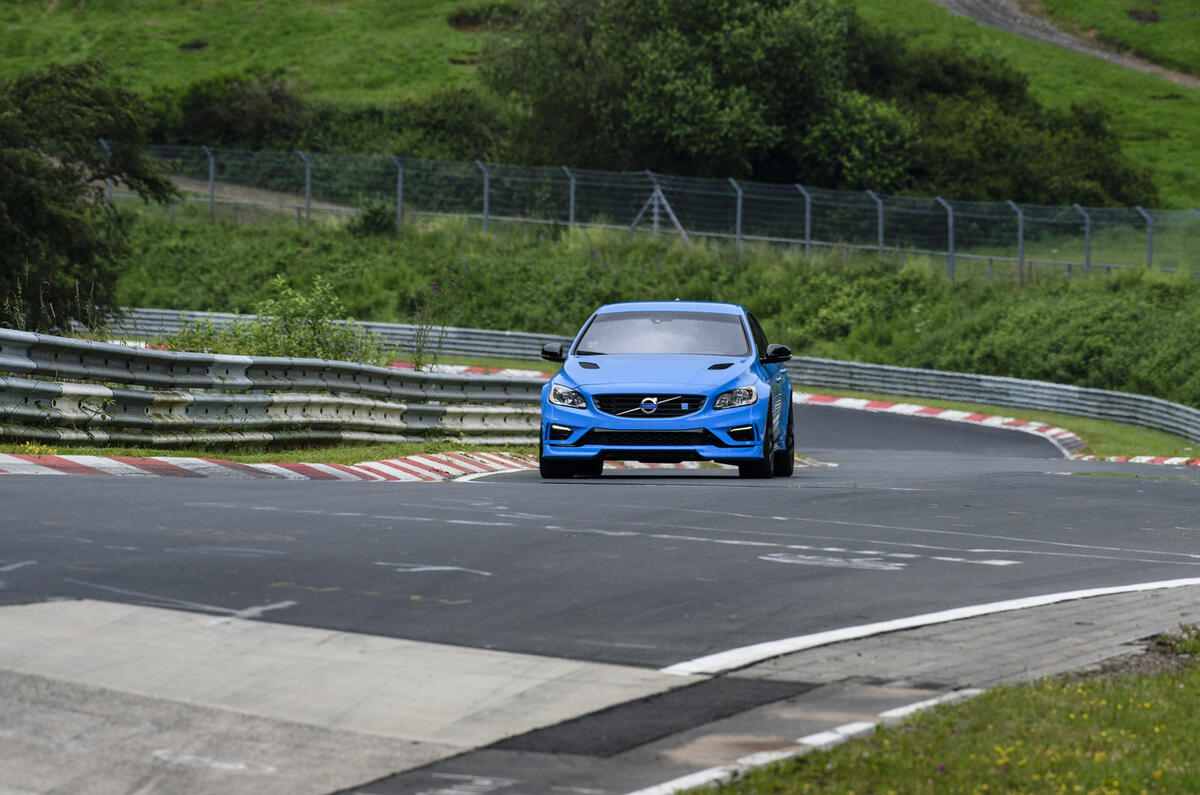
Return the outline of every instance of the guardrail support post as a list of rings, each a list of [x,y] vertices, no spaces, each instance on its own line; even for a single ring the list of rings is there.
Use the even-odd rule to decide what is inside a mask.
[[[490,182],[490,175],[485,165],[479,160],[474,160],[475,164],[481,171],[483,175],[483,229],[485,233],[488,231],[489,223]]]
[[[1023,284],[1024,280],[1024,231],[1023,212],[1018,205],[1011,200],[1007,200],[1008,206],[1013,209],[1017,216],[1017,224],[1018,234],[1017,238],[1018,254],[1018,264],[1019,284]],[[1032,283],[1032,268],[1031,266],[1030,280]]]
[[[1147,270],[1152,269],[1153,255],[1154,222],[1152,216],[1143,208],[1139,206],[1134,207],[1143,217],[1146,221],[1147,225]]]
[[[402,227],[403,215],[404,168],[398,157],[392,155],[391,160],[396,167],[397,171],[396,213],[396,226],[398,230]]]
[[[735,239],[737,251],[741,252],[743,248],[743,190],[734,178],[728,178],[736,193]]]
[[[568,227],[574,227],[575,223],[576,187],[576,180],[569,168],[564,165],[561,168],[568,178],[569,182],[569,208]]]
[[[106,187],[105,191],[106,201],[110,206],[113,202],[113,183],[111,177],[106,177],[105,182]],[[105,152],[107,164],[111,167],[112,152],[110,146],[103,138],[98,138],[99,143]]]
[[[812,204],[811,193],[799,184],[795,184],[796,189],[804,196],[805,211],[804,226],[804,246],[805,256],[809,257],[811,253],[811,227],[812,215],[811,210]]]
[[[884,209],[882,200],[872,189],[865,192],[875,201],[877,208],[877,243],[879,258],[882,262],[884,253]]]
[[[211,150],[206,146],[201,146],[208,160],[209,170],[209,201],[210,219],[215,218],[215,158]]]
[[[1091,224],[1090,215],[1076,202],[1072,207],[1083,216],[1085,225],[1085,257],[1084,261],[1085,269],[1085,277],[1090,275],[1091,255]],[[1068,279],[1070,276],[1070,265],[1068,262]]]
[[[310,222],[311,218],[311,161],[302,150],[296,152],[303,161],[305,165],[305,223]]]
[[[947,201],[940,197],[936,197],[936,201],[942,205],[947,211],[948,237],[947,276],[949,280],[953,282],[955,277],[955,245],[954,222],[954,214],[951,206]]]

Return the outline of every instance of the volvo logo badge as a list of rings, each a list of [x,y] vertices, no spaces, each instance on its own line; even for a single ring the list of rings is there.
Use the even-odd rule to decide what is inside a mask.
[[[640,408],[643,413],[647,415],[655,413],[658,407],[658,399],[655,397],[646,397],[641,401]]]

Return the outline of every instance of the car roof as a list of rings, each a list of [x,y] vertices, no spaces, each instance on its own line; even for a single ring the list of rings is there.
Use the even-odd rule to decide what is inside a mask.
[[[742,306],[729,303],[673,300],[675,301],[648,301],[616,303],[605,305],[596,310],[596,314],[603,314],[627,312],[664,311],[691,312],[704,312],[718,314],[744,315],[745,310]]]

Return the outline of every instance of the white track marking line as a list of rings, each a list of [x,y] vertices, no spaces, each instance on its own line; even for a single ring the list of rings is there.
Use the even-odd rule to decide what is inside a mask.
[[[1200,585],[1200,578],[1189,578],[1055,593],[970,606],[765,642],[728,650],[675,664],[659,670],[664,673],[681,675],[720,674],[777,656],[844,641],[863,638],[885,633],[1005,612],[1094,597]]]

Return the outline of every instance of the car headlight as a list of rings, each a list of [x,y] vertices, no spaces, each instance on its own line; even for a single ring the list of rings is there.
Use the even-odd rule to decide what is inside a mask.
[[[554,404],[573,408],[586,409],[587,405],[585,398],[577,391],[554,383],[551,388],[549,395],[549,402]]]
[[[716,399],[713,407],[718,410],[750,405],[754,404],[757,400],[757,392],[754,386],[736,388],[725,392],[719,395]]]

